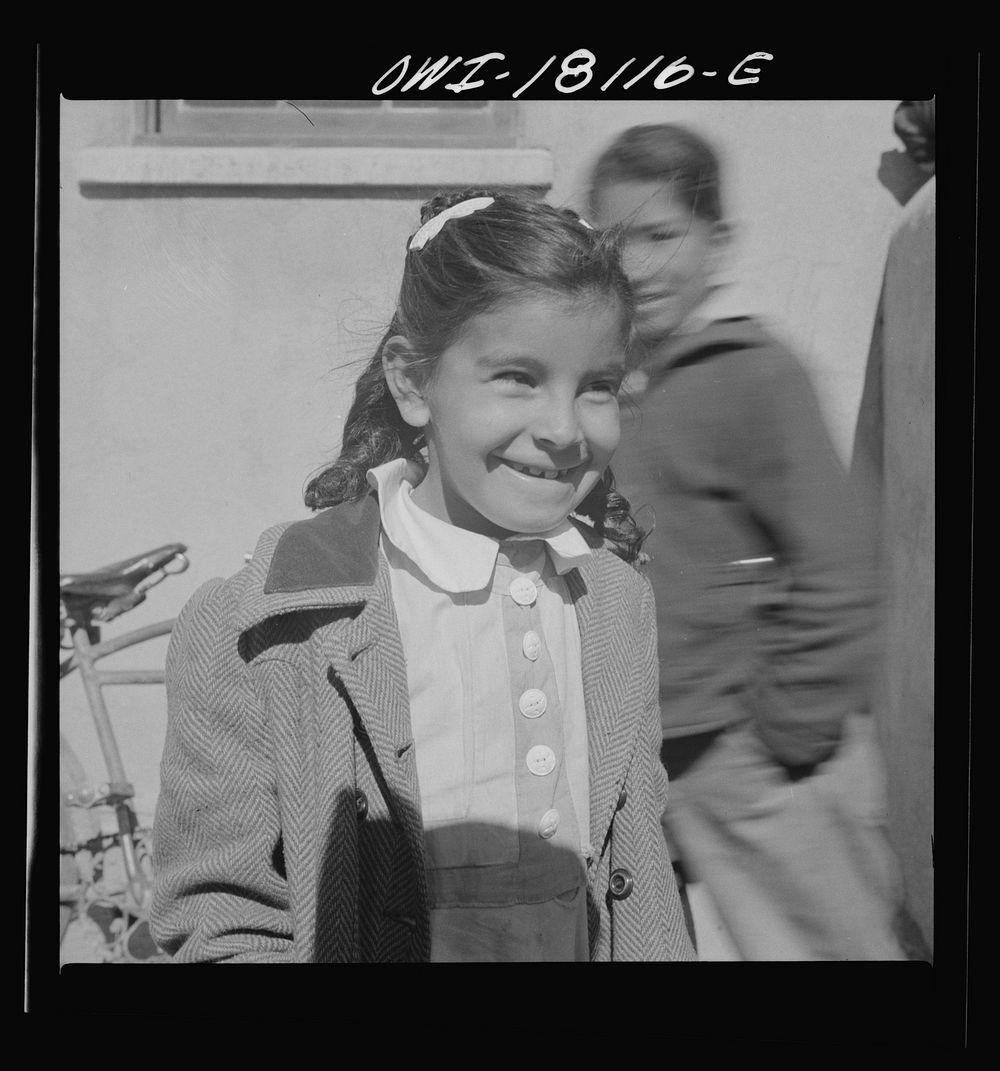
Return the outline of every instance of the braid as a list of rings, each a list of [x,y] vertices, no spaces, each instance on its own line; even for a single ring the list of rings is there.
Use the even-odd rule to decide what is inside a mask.
[[[605,540],[606,548],[628,563],[642,565],[647,557],[641,553],[641,546],[647,535],[632,515],[630,502],[615,489],[612,471],[608,469],[588,496],[579,504],[574,512],[589,519],[596,534]]]
[[[307,484],[304,496],[305,504],[309,509],[318,510],[347,501],[358,501],[368,492],[367,473],[371,468],[400,457],[412,458],[417,455],[422,431],[405,423],[386,383],[382,363],[382,348],[391,335],[398,333],[398,324],[395,319],[380,343],[372,360],[357,381],[354,400],[345,421],[341,453],[336,462],[318,473]]]

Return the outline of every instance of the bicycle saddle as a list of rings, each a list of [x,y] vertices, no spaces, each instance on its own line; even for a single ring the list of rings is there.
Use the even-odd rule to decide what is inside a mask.
[[[143,554],[113,563],[90,573],[60,574],[60,591],[63,598],[96,600],[115,599],[132,592],[138,584],[183,554],[188,549],[184,544],[175,543],[162,546]]]

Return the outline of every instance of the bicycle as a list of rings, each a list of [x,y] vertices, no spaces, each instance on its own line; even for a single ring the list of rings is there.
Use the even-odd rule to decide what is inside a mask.
[[[102,962],[156,962],[167,958],[156,946],[149,933],[148,918],[152,879],[150,830],[141,828],[133,802],[135,791],[128,779],[103,694],[105,685],[164,684],[164,669],[99,670],[95,663],[111,655],[170,633],[175,619],[165,619],[102,641],[100,628],[140,604],[151,587],[189,567],[185,546],[176,542],[106,566],[94,572],[60,575],[60,648],[74,652],[60,663],[60,682],[78,671],[109,778],[95,788],[89,783],[82,765],[60,730],[60,948],[74,919],[88,919],[103,936],[100,957]],[[104,834],[94,816],[109,807],[115,815],[115,832]]]

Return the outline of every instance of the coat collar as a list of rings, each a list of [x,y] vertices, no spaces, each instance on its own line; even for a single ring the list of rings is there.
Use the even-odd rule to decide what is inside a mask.
[[[325,510],[309,520],[294,523],[283,532],[273,552],[264,586],[264,594],[295,592],[315,588],[371,585],[374,581],[378,566],[378,542],[379,514],[377,501],[373,495],[367,495],[359,502]]]
[[[361,605],[369,601],[379,570],[379,511],[377,499],[370,494],[360,501],[332,507],[309,519],[269,529],[261,536],[252,558],[242,573],[237,625],[245,630],[273,616],[299,610]]]

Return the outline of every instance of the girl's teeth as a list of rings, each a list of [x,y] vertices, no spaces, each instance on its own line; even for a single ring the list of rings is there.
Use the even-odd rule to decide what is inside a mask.
[[[516,469],[538,478],[542,478],[550,480],[565,476],[568,470],[559,470],[551,471],[513,463],[509,463]]]

